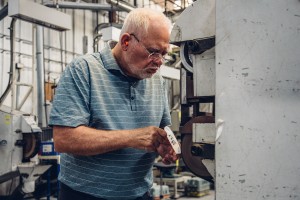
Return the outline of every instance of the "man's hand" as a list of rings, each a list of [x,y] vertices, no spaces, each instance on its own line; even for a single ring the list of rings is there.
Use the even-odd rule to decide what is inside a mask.
[[[135,129],[136,133],[136,139],[137,143],[136,144],[136,148],[142,149],[148,151],[156,151],[162,158],[162,162],[165,164],[169,164],[176,161],[178,158],[177,154],[176,154],[171,145],[167,137],[167,133],[162,129],[154,126],[150,126],[148,127],[137,129]]]
[[[176,161],[179,157],[175,152],[170,144],[170,143],[168,144],[160,144],[158,148],[157,146],[157,151],[162,158],[162,162],[165,164],[170,164]]]

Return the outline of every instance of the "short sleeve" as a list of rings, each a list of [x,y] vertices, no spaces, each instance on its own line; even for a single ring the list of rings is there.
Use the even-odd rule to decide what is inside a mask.
[[[90,117],[90,91],[89,70],[87,62],[83,58],[79,58],[67,66],[60,79],[58,85],[54,99],[51,111],[49,124],[50,126],[57,125],[65,126],[76,127],[80,125],[88,125]]]

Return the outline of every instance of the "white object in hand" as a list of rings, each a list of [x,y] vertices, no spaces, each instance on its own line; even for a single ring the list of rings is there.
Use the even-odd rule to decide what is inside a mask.
[[[167,137],[174,150],[176,154],[181,154],[181,151],[180,146],[174,134],[171,129],[167,126],[165,127],[164,128],[164,129],[167,133]]]

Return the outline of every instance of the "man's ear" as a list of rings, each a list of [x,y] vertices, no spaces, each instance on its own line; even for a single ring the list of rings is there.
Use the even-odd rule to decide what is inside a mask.
[[[128,47],[130,44],[131,37],[130,36],[128,33],[123,34],[121,37],[121,41],[120,39],[121,42],[122,50],[127,51]]]

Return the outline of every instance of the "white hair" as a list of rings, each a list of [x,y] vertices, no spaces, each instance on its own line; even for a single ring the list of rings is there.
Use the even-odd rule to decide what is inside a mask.
[[[155,10],[147,8],[136,8],[127,15],[124,22],[121,32],[121,35],[125,33],[134,33],[141,37],[142,35],[146,36],[148,32],[149,25],[151,20],[159,20],[162,25],[168,27],[170,33],[172,25],[171,22],[162,12]]]

